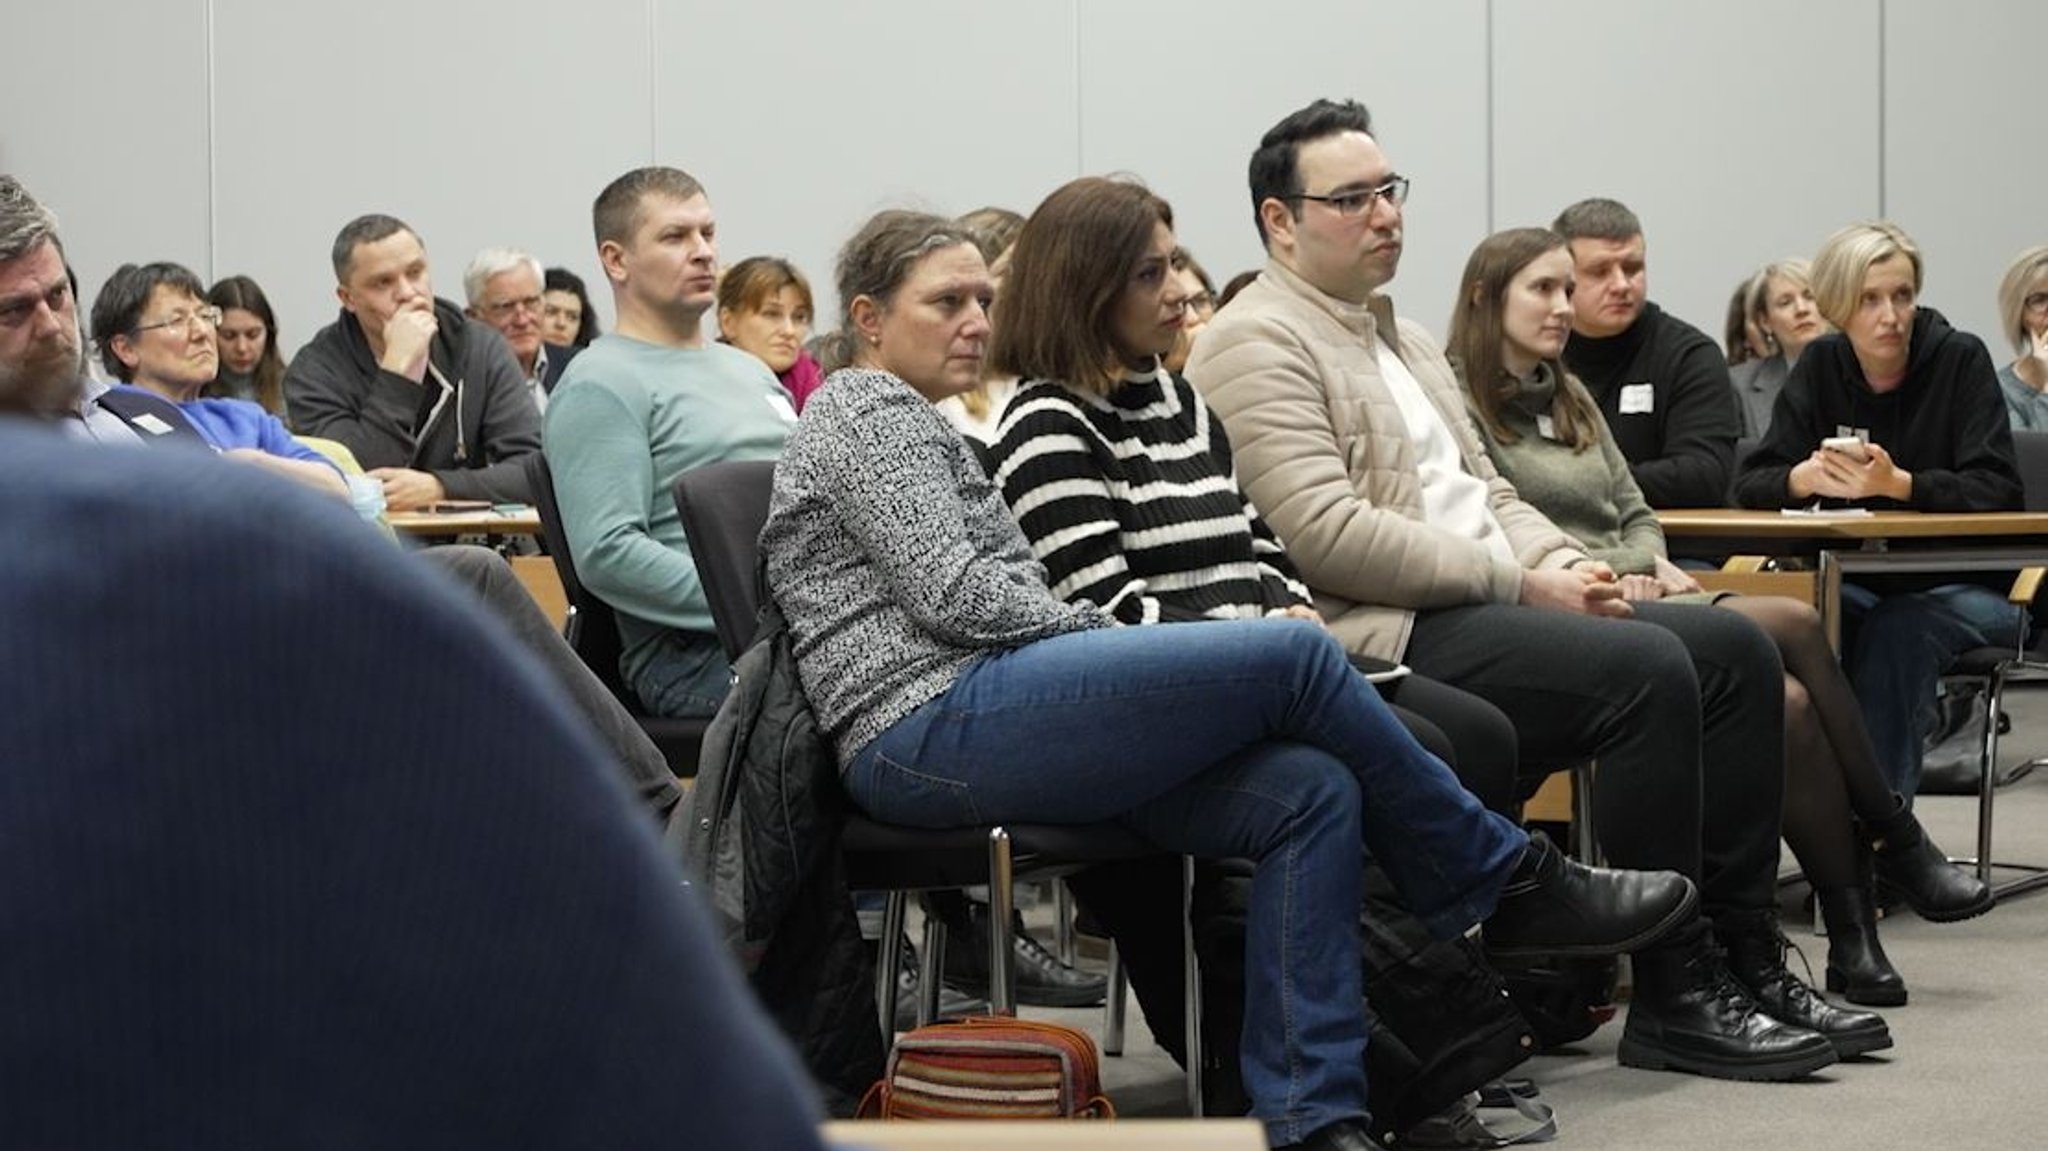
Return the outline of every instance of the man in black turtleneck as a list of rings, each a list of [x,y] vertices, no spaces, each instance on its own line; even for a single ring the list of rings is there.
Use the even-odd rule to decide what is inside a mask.
[[[1595,198],[1576,203],[1559,215],[1552,227],[1567,239],[1575,262],[1574,331],[1564,353],[1565,362],[1594,396],[1648,503],[1655,508],[1724,506],[1741,425],[1725,358],[1708,335],[1646,301],[1645,244],[1639,219],[1620,202]]]

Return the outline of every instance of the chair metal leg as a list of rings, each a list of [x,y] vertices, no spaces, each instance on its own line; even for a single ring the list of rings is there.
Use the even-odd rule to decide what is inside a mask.
[[[1012,934],[1014,918],[1014,889],[1010,836],[1005,828],[998,826],[991,829],[988,837],[989,859],[989,929],[988,934],[991,1014],[1014,1016],[1016,1011]]]
[[[896,976],[899,959],[898,951],[904,931],[907,893],[893,890],[886,897],[881,939],[877,954],[877,983],[876,992],[880,1033],[884,1036],[894,1036],[899,983]]]
[[[1593,787],[1594,765],[1589,763],[1573,770],[1572,815],[1576,837],[1576,854],[1580,862],[1590,866],[1598,866],[1600,862],[1599,848],[1594,830],[1593,809]]]
[[[1104,1056],[1119,1056],[1123,1054],[1128,993],[1128,978],[1115,942],[1111,940],[1108,951],[1107,993],[1105,1003],[1104,1033],[1101,1048]]]
[[[1193,914],[1194,908],[1195,860],[1193,856],[1183,856],[1183,922],[1185,969],[1184,1040],[1186,1060],[1186,1091],[1190,1114],[1198,1119],[1204,1115],[1203,1098],[1202,989],[1200,964],[1197,952]]]
[[[1055,952],[1062,964],[1073,967],[1077,958],[1075,936],[1073,928],[1073,902],[1071,893],[1063,880],[1054,880],[1052,884],[1055,922],[1054,926]]]
[[[917,1022],[919,1027],[928,1026],[938,1018],[944,955],[948,940],[946,928],[942,919],[927,908],[924,920],[923,939],[923,953],[920,959],[919,995]]]
[[[1992,883],[1993,851],[1993,819],[1996,790],[1997,753],[1999,740],[1998,723],[2004,683],[2003,674],[1994,671],[1987,686],[1987,715],[1980,747],[1980,776],[1976,866],[1979,880],[1988,884]]]

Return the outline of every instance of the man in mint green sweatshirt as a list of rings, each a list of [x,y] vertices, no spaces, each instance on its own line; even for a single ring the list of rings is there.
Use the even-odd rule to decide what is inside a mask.
[[[603,189],[592,212],[599,257],[613,291],[618,323],[571,362],[547,406],[544,444],[578,576],[589,589],[616,610],[623,644],[622,675],[651,713],[673,717],[702,717],[714,714],[729,684],[729,667],[711,621],[709,605],[669,491],[674,479],[684,471],[723,460],[777,458],[795,417],[786,394],[762,361],[711,339],[703,319],[715,303],[717,260],[712,209],[699,182],[674,168],[650,167],[627,172]]]

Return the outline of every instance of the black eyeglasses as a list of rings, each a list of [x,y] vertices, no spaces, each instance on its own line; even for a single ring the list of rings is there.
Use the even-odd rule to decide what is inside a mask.
[[[1325,195],[1298,193],[1291,195],[1289,199],[1327,204],[1341,216],[1354,216],[1369,212],[1378,199],[1384,198],[1392,205],[1398,207],[1405,203],[1411,183],[1409,178],[1395,175],[1376,187]]]

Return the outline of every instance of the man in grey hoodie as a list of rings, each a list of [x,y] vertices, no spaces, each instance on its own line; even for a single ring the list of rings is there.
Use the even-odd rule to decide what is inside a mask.
[[[445,498],[530,503],[522,457],[540,448],[540,419],[511,350],[496,331],[433,294],[423,242],[405,223],[387,215],[361,215],[341,229],[331,250],[342,314],[299,351],[285,372],[284,391],[290,424],[296,433],[339,440],[383,486],[387,507],[399,511],[420,509]]]

